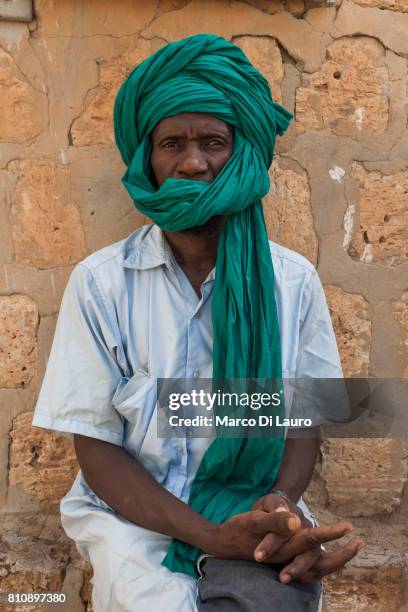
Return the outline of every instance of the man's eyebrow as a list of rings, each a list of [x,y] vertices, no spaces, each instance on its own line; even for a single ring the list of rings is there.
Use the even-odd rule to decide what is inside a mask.
[[[160,142],[166,139],[178,139],[184,137],[179,134],[169,132],[171,133],[166,134],[165,132],[164,134],[159,136],[157,139]]]
[[[213,131],[213,128],[211,132],[206,132],[198,133],[195,139],[197,138],[201,139],[206,138],[204,139],[213,138],[223,138],[227,139],[232,136],[229,132]],[[160,143],[165,140],[170,139],[175,139],[173,140],[182,139],[186,139],[187,137],[178,133],[174,133],[170,132],[171,133],[160,135],[156,140]]]

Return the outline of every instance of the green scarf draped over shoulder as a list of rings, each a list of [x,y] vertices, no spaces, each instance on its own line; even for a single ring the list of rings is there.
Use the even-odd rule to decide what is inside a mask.
[[[239,47],[215,35],[199,34],[165,46],[137,66],[122,84],[115,101],[114,116],[115,140],[127,169],[122,180],[137,209],[149,217],[163,230],[176,231],[205,224],[213,215],[226,214],[227,218],[219,241],[212,301],[213,343],[213,379],[282,379],[279,329],[274,292],[274,273],[263,214],[261,199],[270,189],[268,169],[272,162],[275,137],[284,133],[293,115],[272,100],[268,82],[251,64]],[[217,436],[204,454],[192,484],[189,503],[192,508],[213,522],[220,523],[233,515],[250,510],[254,501],[270,490],[278,472],[284,446],[283,438],[230,438]],[[151,133],[160,120],[185,112],[199,112],[211,115],[234,127],[234,152],[212,183],[169,178],[158,188],[150,182]],[[169,569],[196,576],[196,563],[201,551],[183,542],[173,541],[163,563]]]

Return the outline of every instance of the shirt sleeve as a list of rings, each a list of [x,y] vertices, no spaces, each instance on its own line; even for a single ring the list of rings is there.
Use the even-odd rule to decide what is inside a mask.
[[[112,404],[112,399],[120,382],[122,374],[115,357],[117,346],[107,312],[91,271],[83,264],[78,264],[72,273],[64,293],[49,360],[34,414],[33,425],[59,432],[70,437],[75,433],[99,439],[118,445],[122,445],[123,435],[123,420]]]
[[[305,284],[301,309],[299,333],[299,348],[297,358],[292,411],[291,416],[311,418],[313,426],[335,421],[341,421],[349,416],[349,406],[338,349],[329,311],[323,289],[317,272],[313,269]]]
[[[335,336],[324,292],[317,272],[314,268],[305,284],[300,316],[299,347],[296,366],[296,378],[342,378],[343,374]]]

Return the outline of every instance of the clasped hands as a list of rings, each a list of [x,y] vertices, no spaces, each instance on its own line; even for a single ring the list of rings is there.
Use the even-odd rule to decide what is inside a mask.
[[[275,494],[269,494],[256,501],[251,511],[233,516],[218,526],[219,532],[212,551],[207,551],[217,556],[227,558],[253,559],[263,563],[284,565],[278,574],[281,582],[288,583],[292,580],[307,582],[318,580],[325,575],[339,570],[356,555],[363,545],[362,540],[356,538],[332,552],[325,551],[320,545],[341,538],[352,531],[352,525],[348,522],[339,522],[331,526],[313,527],[297,505]]]

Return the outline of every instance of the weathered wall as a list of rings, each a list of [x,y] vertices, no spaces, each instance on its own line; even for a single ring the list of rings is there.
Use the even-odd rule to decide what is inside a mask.
[[[270,237],[306,255],[317,267],[326,290],[345,371],[348,376],[408,377],[408,145],[407,116],[408,0],[338,0],[333,8],[307,0],[119,0],[115,2],[88,0],[36,0],[36,20],[29,24],[0,22],[0,176],[0,405],[0,509],[1,515],[0,574],[4,587],[64,589],[70,596],[69,611],[89,609],[89,573],[58,525],[58,501],[71,484],[77,466],[69,441],[29,426],[49,350],[62,293],[73,265],[89,253],[123,237],[143,222],[120,184],[123,167],[112,140],[112,104],[119,85],[131,67],[166,42],[199,32],[215,32],[238,43],[269,80],[275,97],[296,115],[292,126],[279,142],[271,173],[272,189],[264,204]],[[327,611],[401,611],[408,602],[402,588],[407,579],[407,447],[403,440],[327,440],[307,498],[322,522],[351,517],[357,532],[369,543],[349,569],[327,581]]]

